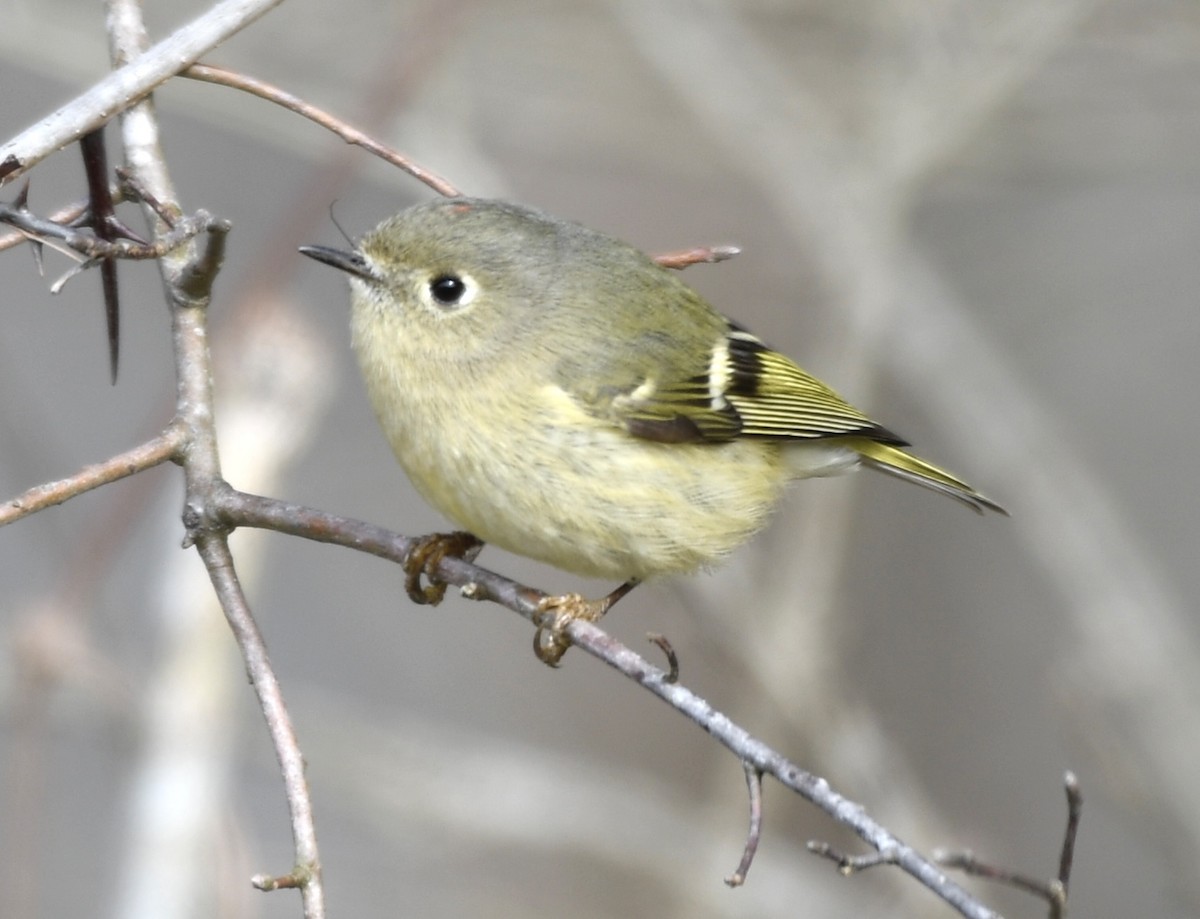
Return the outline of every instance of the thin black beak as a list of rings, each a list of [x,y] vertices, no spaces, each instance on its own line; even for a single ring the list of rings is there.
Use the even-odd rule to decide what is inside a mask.
[[[377,281],[378,279],[372,271],[361,254],[356,251],[346,251],[323,246],[302,246],[298,248],[301,253],[327,265],[368,281]]]

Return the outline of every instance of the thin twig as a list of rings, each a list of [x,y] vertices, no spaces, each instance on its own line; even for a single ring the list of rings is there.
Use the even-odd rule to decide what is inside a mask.
[[[45,508],[63,503],[69,499],[98,487],[121,479],[175,458],[185,441],[185,431],[179,426],[173,425],[151,440],[102,463],[87,466],[70,477],[36,486],[0,505],[0,526],[6,525]]]
[[[160,201],[140,179],[126,167],[118,166],[115,171],[120,184],[119,186],[126,200],[142,203],[162,221],[163,225],[173,231],[184,214],[177,204]]]
[[[735,872],[724,880],[729,887],[737,887],[742,885],[753,862],[761,837],[763,812],[762,791],[762,772],[749,763],[743,763],[748,791],[750,812],[749,821],[749,828],[742,858]]]
[[[80,201],[62,208],[43,219],[52,224],[70,226],[87,214],[88,206],[87,201]],[[0,252],[21,244],[30,241],[30,234],[20,231],[0,236]],[[24,191],[18,205],[0,205],[0,207],[11,207],[19,211],[25,211]],[[112,189],[115,203],[120,200],[116,189]]]
[[[1049,882],[982,861],[975,853],[969,850],[954,852],[943,852],[935,853],[935,858],[941,866],[962,871],[969,875],[995,881],[1032,894],[1052,904],[1055,897],[1050,886],[1058,881]]]
[[[1077,776],[1071,771],[1067,771],[1064,776],[1064,786],[1067,802],[1068,818],[1060,856],[1059,870],[1057,877],[1062,886],[1064,898],[1069,890],[1070,878],[1072,873],[1075,845],[1081,816],[1083,799],[1081,788]]]
[[[225,534],[207,532],[194,534],[195,544],[207,569],[215,591],[242,653],[247,672],[263,710],[282,773],[293,828],[296,866],[287,876],[289,884],[279,877],[271,888],[255,884],[263,890],[288,886],[299,887],[304,898],[306,919],[323,919],[324,908],[320,892],[320,869],[310,797],[304,771],[304,762],[278,680],[271,667],[264,640],[250,611],[238,580]]]
[[[666,636],[659,633],[651,632],[646,636],[649,641],[657,646],[666,656],[669,668],[667,678],[668,683],[677,683],[679,676],[679,662],[676,652]]]
[[[263,874],[254,875],[251,879],[251,884],[257,889],[264,892],[269,892],[282,889],[292,889],[302,887],[306,880],[303,872],[294,871],[284,875],[274,876]]]
[[[675,269],[682,269],[694,264],[703,263],[716,263],[730,259],[740,254],[741,248],[730,245],[720,245],[716,246],[703,246],[675,252],[662,254],[654,257],[654,261],[664,267]]]
[[[264,81],[211,65],[196,64],[181,72],[180,76],[241,90],[281,106],[312,121],[336,134],[348,143],[357,145],[404,171],[444,196],[457,197],[462,193],[446,179],[420,166],[400,152],[379,142],[340,119],[286,91]]]
[[[857,855],[845,853],[824,841],[813,840],[808,842],[807,847],[810,852],[835,863],[842,874],[848,876],[876,867],[897,864],[897,853],[893,850],[881,851]]]

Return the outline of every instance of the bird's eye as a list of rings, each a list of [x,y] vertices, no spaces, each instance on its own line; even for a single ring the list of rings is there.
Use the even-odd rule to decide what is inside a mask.
[[[443,274],[432,279],[429,284],[430,295],[435,303],[445,307],[461,306],[468,302],[470,289],[468,282],[462,277],[451,274]]]

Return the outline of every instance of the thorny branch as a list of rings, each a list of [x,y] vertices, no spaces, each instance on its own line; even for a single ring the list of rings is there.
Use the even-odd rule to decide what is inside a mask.
[[[105,239],[52,217],[44,218],[36,216],[27,207],[0,202],[0,221],[14,227],[27,239],[53,245],[61,251],[82,257],[84,265],[110,259],[157,260],[203,233],[223,233],[228,231],[230,225],[201,210],[179,219],[174,227],[151,243],[142,242],[124,238]]]
[[[86,200],[61,208],[44,219],[53,224],[65,226],[77,226],[76,222],[87,214],[88,204]],[[0,236],[0,252],[31,240],[31,235],[23,231],[19,231]],[[26,184],[17,200],[11,206],[0,202],[0,208],[7,208],[11,211],[28,211],[27,206],[28,186]],[[114,203],[118,200],[119,191],[115,187],[112,191]]]
[[[145,48],[145,33],[139,15],[110,16],[110,32],[124,29],[130,35],[129,23],[141,35],[136,54],[131,54],[105,78],[43,120],[0,146],[0,187],[22,175],[51,153],[63,149],[143,99],[159,85],[279,4],[282,0],[221,0],[199,17],[181,27],[151,48]]]

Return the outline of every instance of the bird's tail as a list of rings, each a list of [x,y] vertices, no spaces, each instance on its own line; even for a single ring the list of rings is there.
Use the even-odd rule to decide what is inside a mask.
[[[1004,508],[954,476],[899,447],[863,438],[854,438],[848,445],[858,452],[867,466],[947,495],[969,506],[980,514],[987,509],[1009,516]]]

